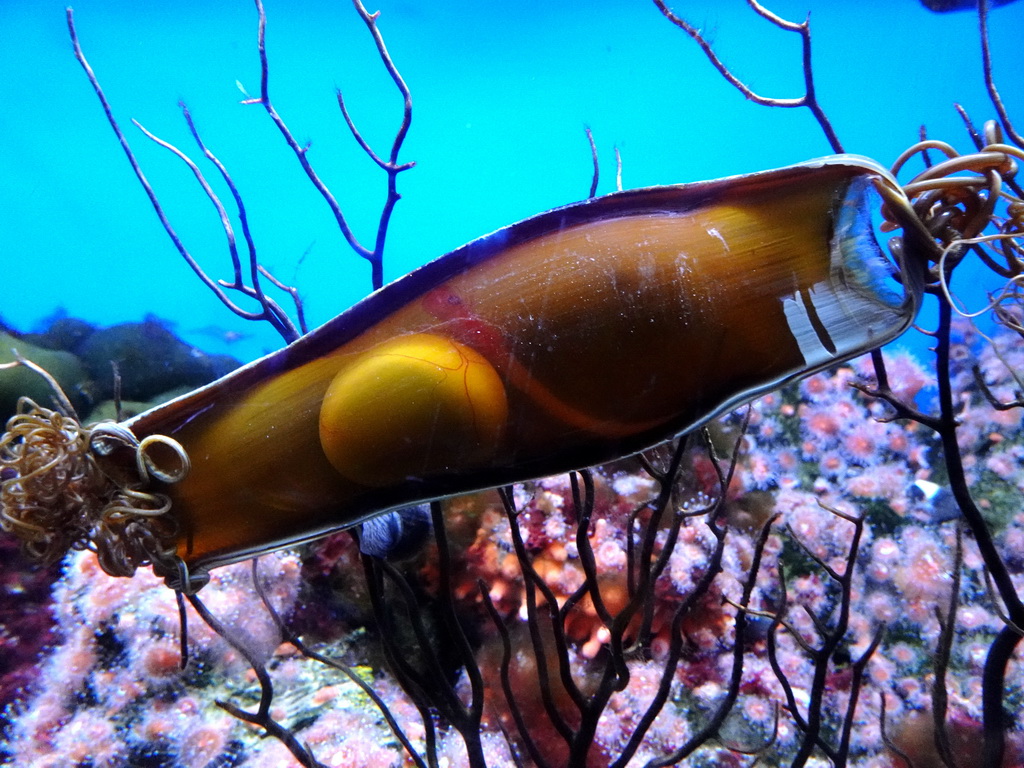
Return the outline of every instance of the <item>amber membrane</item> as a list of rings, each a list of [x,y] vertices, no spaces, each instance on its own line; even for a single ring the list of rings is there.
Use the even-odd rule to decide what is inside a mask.
[[[198,391],[149,411],[126,424],[139,438],[158,432],[180,441],[192,460],[189,477],[159,490],[170,495],[179,530],[178,553],[194,572],[344,528],[387,509],[567,470],[625,456],[690,429],[771,389],[885,343],[908,328],[920,301],[919,267],[895,265],[873,235],[871,217],[878,204],[876,187],[899,190],[884,169],[865,159],[840,155],[794,167],[718,181],[626,191],[550,211],[477,240],[385,287],[302,339]],[[505,425],[484,430],[468,448],[445,432],[444,413],[459,413],[460,387],[445,387],[447,402],[422,405],[431,410],[404,434],[376,439],[363,423],[359,442],[344,454],[401,443],[407,448],[394,458],[393,481],[365,485],[343,476],[326,458],[320,440],[321,404],[338,374],[386,365],[374,350],[412,333],[450,341],[482,357],[497,375],[481,377],[503,389]],[[353,372],[347,379],[372,382],[345,388],[356,407],[365,395],[368,413],[386,414],[406,403],[393,375],[358,378]],[[471,410],[500,393],[467,391]],[[381,429],[405,429],[388,419],[382,419]]]

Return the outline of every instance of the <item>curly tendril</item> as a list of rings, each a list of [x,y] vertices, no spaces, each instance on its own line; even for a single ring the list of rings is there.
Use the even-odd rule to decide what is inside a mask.
[[[0,514],[3,527],[19,536],[27,553],[34,559],[47,563],[57,561],[69,548],[82,549],[90,542],[95,522],[105,505],[104,494],[96,492],[108,483],[89,452],[89,433],[74,418],[39,406],[27,398],[20,398],[17,413],[8,421],[7,431],[0,439]]]
[[[71,549],[93,549],[104,571],[115,576],[131,576],[138,567],[151,564],[163,575],[178,574],[174,544],[176,525],[169,514],[170,502],[165,494],[145,490],[154,481],[173,484],[186,476],[190,467],[188,456],[179,442],[160,434],[138,440],[128,429],[109,421],[83,427],[76,415],[42,407],[29,398],[22,397],[0,440],[0,527],[19,537],[28,556],[43,563],[54,563]],[[134,467],[125,470],[105,459],[115,451],[134,451]],[[6,366],[23,365],[43,374],[52,387],[58,386],[41,368],[22,358]],[[67,401],[57,387],[57,403]]]
[[[908,182],[898,186],[877,182],[876,188],[884,200],[882,231],[894,231],[907,221],[917,221],[917,244],[930,245],[927,290],[943,299],[953,311],[965,318],[973,319],[990,312],[994,322],[1024,336],[1021,305],[1024,294],[1024,193],[1015,178],[1024,157],[1024,150],[1004,142],[1000,125],[991,121],[985,125],[983,136],[975,134],[977,152],[961,154],[949,144],[935,140],[922,140],[901,154],[890,169],[893,180],[916,155],[924,159],[926,167]],[[987,268],[1005,281],[1002,287],[990,295],[984,306],[973,311],[964,306],[950,287],[950,278],[955,267],[969,254],[974,254]],[[903,237],[895,237],[889,242],[893,253],[899,257],[904,249]],[[928,151],[940,152],[946,158],[933,165],[928,158]]]
[[[934,140],[921,141],[909,148],[897,158],[890,171],[895,177],[914,156],[925,156],[927,167],[902,186],[903,194],[932,239],[935,249],[930,281],[935,291],[943,294],[953,307],[958,308],[948,287],[949,272],[967,254],[973,252],[994,272],[1007,280],[1006,286],[988,309],[993,309],[1015,293],[1024,273],[1024,247],[1020,244],[1024,231],[1024,202],[1014,178],[1024,157],[1024,150],[1004,142],[998,123],[988,122],[976,153],[961,154],[947,143]],[[926,154],[930,149],[945,155],[945,159],[933,165],[928,163]],[[884,211],[887,221],[883,228],[896,229],[894,218]],[[886,207],[900,204],[887,196]]]

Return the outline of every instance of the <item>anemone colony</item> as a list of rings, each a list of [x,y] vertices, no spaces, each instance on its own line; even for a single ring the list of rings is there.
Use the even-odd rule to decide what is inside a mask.
[[[189,466],[173,440],[150,442],[111,427],[81,428],[68,401],[55,411],[24,401],[0,447],[6,528],[21,531],[37,559],[52,561],[70,546],[54,596],[53,648],[38,662],[37,678],[7,710],[4,755],[18,765],[141,766],[492,766],[756,765],[957,766],[976,754],[988,765],[1024,765],[1019,664],[1013,657],[1024,618],[1019,592],[1024,584],[1024,447],[1020,221],[1024,204],[1012,173],[1024,147],[995,90],[985,46],[985,74],[1001,124],[977,130],[963,117],[979,153],[961,157],[945,143],[924,141],[896,163],[924,159],[924,170],[903,188],[933,241],[925,289],[939,304],[932,366],[902,352],[877,353],[805,378],[671,442],[601,466],[431,503],[384,525],[412,528],[412,546],[380,555],[378,530],[342,531],[307,546],[212,570],[207,584],[164,570],[178,594],[146,569],[123,579],[118,560],[96,545],[96,528],[116,529],[115,541],[137,541],[136,561],[163,563],[174,557],[131,535],[166,513],[167,496],[144,491],[151,476],[171,485]],[[965,259],[977,259],[1006,284],[990,301],[996,330],[983,334],[970,319],[954,317],[949,277]],[[410,121],[410,97],[381,40],[375,17],[356,3],[405,102],[404,118],[387,161],[371,154],[388,175],[388,195],[374,248],[361,247],[343,224],[346,239],[373,265],[378,286],[386,226],[397,198],[398,153]],[[305,328],[263,293],[254,256],[251,286],[239,276],[229,288],[260,301],[260,312],[246,314],[200,271],[225,304],[246,318],[267,320],[289,341]],[[809,26],[788,23],[751,2],[755,12],[804,41],[806,96],[793,102],[755,97],[772,106],[808,106],[837,152],[842,149],[813,92]],[[99,504],[98,523],[83,523],[59,539],[39,533],[40,517],[13,515],[34,505],[75,515]],[[263,89],[259,99],[332,209],[339,210],[271,103],[267,91],[263,9],[259,6]],[[85,493],[107,454],[125,448],[137,463],[97,501]],[[695,29],[656,0],[665,17],[692,37],[733,84],[752,97]],[[69,468],[55,499],[40,479],[59,459]],[[116,132],[120,133],[71,28],[78,52]]]
[[[950,739],[977,749],[982,740],[981,686],[987,647],[1004,622],[989,598],[979,551],[968,537],[957,555],[958,524],[937,519],[934,504],[915,493],[915,477],[939,477],[934,441],[924,430],[876,420],[885,406],[848,385],[872,375],[861,362],[808,380],[756,401],[741,434],[742,414],[721,421],[715,436],[725,446],[742,434],[739,464],[719,512],[729,525],[721,552],[709,516],[718,479],[703,448],[687,451],[674,502],[687,513],[653,594],[645,649],[624,657],[630,682],[611,696],[597,724],[589,765],[613,765],[665,679],[678,605],[715,569],[715,578],[701,589],[699,606],[677,627],[681,644],[668,698],[634,758],[638,764],[669,753],[699,732],[729,695],[735,699],[716,741],[704,745],[686,764],[745,764],[730,750],[763,751],[768,764],[788,764],[803,733],[783,707],[787,696],[774,665],[802,710],[815,694],[811,650],[837,631],[830,618],[845,603],[849,615],[821,689],[826,744],[838,746],[853,690],[860,694],[847,745],[852,765],[897,766],[884,737],[919,761],[936,760],[930,742],[935,650],[945,632],[953,631],[945,668]],[[38,691],[20,705],[8,746],[19,764],[59,765],[72,758],[97,764],[291,765],[286,748],[217,709],[217,699],[252,707],[258,694],[244,659],[189,610],[191,662],[180,670],[174,593],[148,572],[125,580],[104,575],[89,551],[70,557],[55,597],[60,641],[42,665]],[[497,494],[452,499],[446,509],[453,602],[465,631],[475,639],[472,658],[482,674],[485,700],[479,739],[488,765],[511,765],[506,734],[516,734],[516,721],[502,691],[503,641],[512,647],[508,684],[542,761],[565,765],[565,752],[544,703],[528,628],[543,625],[544,602],[525,584],[511,525]],[[299,736],[325,765],[401,765],[402,750],[368,697],[336,669],[311,662],[286,643],[253,589],[246,562],[217,570],[201,594],[208,608],[247,642],[278,683],[272,713],[282,723],[303,723]],[[416,706],[385,671],[358,547],[344,532],[321,541],[301,558],[288,552],[260,558],[259,571],[271,603],[313,649],[344,659],[375,688],[419,751],[426,743]],[[975,393],[965,409],[962,445],[972,486],[986,491],[999,541],[1009,552],[1024,540],[1024,515],[1017,511],[1024,490],[1024,438],[1019,411],[996,410],[973,386],[973,368],[981,367],[994,393],[1011,395],[1024,352],[1005,331],[989,344],[965,324],[957,331],[954,381]],[[587,579],[576,541],[579,496],[564,475],[515,488],[519,538],[534,574],[561,606]],[[613,616],[629,601],[629,531],[643,525],[636,512],[658,494],[658,480],[631,460],[595,470],[590,532],[599,596]],[[580,689],[593,694],[609,656],[610,635],[591,599],[584,597],[563,621],[568,653]],[[441,622],[437,552],[431,547],[399,565],[429,622]],[[888,360],[893,391],[928,399],[927,373],[907,354]],[[738,603],[750,606],[738,688],[732,681]],[[464,743],[455,731],[441,730],[436,751],[457,766],[466,761]],[[745,600],[743,591],[758,550],[758,532],[769,518],[776,533],[761,544],[759,577]],[[470,684],[458,660],[440,658],[456,692],[468,698]],[[397,626],[395,643],[411,657],[423,651]],[[570,724],[572,703],[556,685],[556,708]],[[845,578],[860,515],[865,519],[850,577]],[[782,610],[786,628],[770,644],[771,618]],[[1014,761],[1024,758],[1024,746],[1013,734],[1008,749]],[[1024,578],[1024,559],[1007,560],[1015,579]],[[655,533],[655,551],[665,550],[668,524]],[[955,625],[946,621],[955,589],[959,596]],[[79,753],[85,742],[103,744],[105,752]],[[392,606],[409,607],[400,595],[387,593]],[[664,452],[650,457],[656,466],[670,457]],[[501,616],[504,633],[489,617]]]

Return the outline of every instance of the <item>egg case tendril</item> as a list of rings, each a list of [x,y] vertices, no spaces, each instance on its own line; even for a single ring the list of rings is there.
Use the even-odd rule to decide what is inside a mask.
[[[16,361],[0,367],[26,366],[45,378],[53,391],[59,410],[43,407],[27,397],[20,397],[16,414],[9,419],[0,441],[0,527],[20,537],[27,555],[45,564],[57,561],[70,549],[94,549],[103,570],[112,575],[131,576],[138,567],[152,564],[159,574],[170,577],[179,571],[172,544],[177,530],[166,494],[146,491],[153,480],[170,484],[184,478],[189,470],[189,458],[177,440],[154,434],[138,441],[130,431],[112,421],[83,426],[56,381],[37,365],[18,355]],[[123,456],[134,457],[126,466]]]

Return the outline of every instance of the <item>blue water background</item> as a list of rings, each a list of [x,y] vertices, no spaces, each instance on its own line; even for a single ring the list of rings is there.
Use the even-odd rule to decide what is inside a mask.
[[[592,171],[583,125],[591,126],[601,157],[601,193],[614,190],[614,146],[622,151],[624,187],[684,182],[776,167],[831,153],[808,110],[771,110],[749,103],[719,77],[693,43],[646,1],[514,2],[378,0],[381,31],[414,96],[414,121],[401,158],[418,164],[400,177],[401,199],[392,222],[385,267],[389,280],[480,235],[525,217],[587,196]],[[105,324],[157,315],[195,345],[249,359],[281,345],[270,328],[233,317],[197,280],[174,250],[135,179],[70,48],[62,4],[45,0],[1,0],[0,5],[0,318],[26,331],[59,311]],[[205,141],[227,165],[245,199],[261,260],[279,278],[300,287],[311,326],[326,321],[369,291],[369,267],[347,247],[326,208],[260,106],[239,103],[260,90],[253,3],[82,0],[74,6],[79,35],[117,116],[179,235],[213,277],[230,277],[224,237],[214,212],[185,165],[131,126],[131,118],[197,157],[176,102],[186,100]],[[812,10],[817,90],[847,150],[888,163],[917,137],[919,125],[967,150],[969,142],[951,104],[959,100],[978,122],[993,115],[982,84],[976,17],[970,13],[932,14],[913,1],[775,0],[771,9],[793,20]],[[333,91],[340,87],[362,133],[381,155],[388,152],[402,106],[361,21],[347,2],[267,1],[271,95],[299,141],[313,141],[308,156],[339,200],[358,239],[371,246],[385,192],[383,173],[360,151],[340,118]],[[768,26],[740,0],[692,1],[676,8],[701,27],[736,73],[763,94],[792,97],[802,93],[799,38]],[[993,11],[992,38],[998,81],[1009,107],[1024,119],[1024,82],[1014,73],[1024,22],[1024,2]],[[229,346],[222,338],[233,331],[248,337]],[[227,199],[211,165],[202,166]]]

